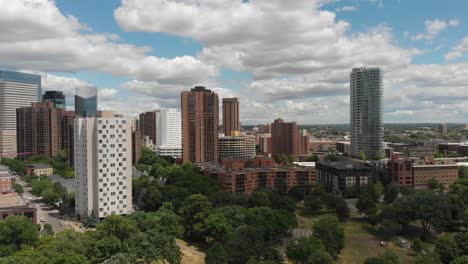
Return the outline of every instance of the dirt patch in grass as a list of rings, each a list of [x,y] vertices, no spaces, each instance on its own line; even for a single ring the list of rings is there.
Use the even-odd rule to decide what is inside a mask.
[[[184,264],[204,264],[205,262],[205,254],[197,249],[196,247],[188,245],[185,241],[178,239],[175,241],[180,248],[182,253],[182,258],[181,263]]]

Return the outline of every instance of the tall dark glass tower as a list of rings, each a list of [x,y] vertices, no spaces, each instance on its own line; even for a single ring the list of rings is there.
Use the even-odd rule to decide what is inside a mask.
[[[75,103],[74,101],[75,107],[75,114],[82,117],[95,117],[97,112],[97,88],[93,87],[84,87],[77,89],[75,95]]]
[[[65,109],[66,107],[66,102],[65,95],[60,91],[46,91],[42,98],[42,101],[45,102],[50,101],[54,103],[54,107],[60,109]]]
[[[351,136],[351,152],[353,156],[358,157],[364,154],[369,160],[377,159],[381,157],[383,150],[383,139],[384,135],[383,120],[383,96],[382,73],[379,68],[354,68],[350,75],[350,90]]]

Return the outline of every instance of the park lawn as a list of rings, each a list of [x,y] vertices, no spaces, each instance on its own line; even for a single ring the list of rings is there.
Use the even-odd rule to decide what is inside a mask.
[[[376,256],[388,250],[390,250],[397,254],[401,263],[414,263],[414,256],[411,250],[402,248],[392,241],[391,242],[387,241],[387,245],[384,248],[379,245],[380,239],[372,233],[377,233],[373,227],[369,224],[364,222],[360,222],[360,219],[351,219],[344,223],[345,233],[345,246],[340,255],[339,256],[337,263],[342,264],[362,264],[367,258]]]

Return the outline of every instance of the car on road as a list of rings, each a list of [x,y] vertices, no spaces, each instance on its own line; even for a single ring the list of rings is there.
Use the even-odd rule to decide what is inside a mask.
[[[45,222],[45,221],[44,217],[40,217],[40,222]]]
[[[61,227],[62,226],[65,226],[65,222],[61,221],[63,222],[60,222]]]

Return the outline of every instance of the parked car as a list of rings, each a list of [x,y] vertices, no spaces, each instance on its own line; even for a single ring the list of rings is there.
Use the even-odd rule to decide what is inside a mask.
[[[40,222],[45,222],[45,221],[44,217],[40,217]]]

